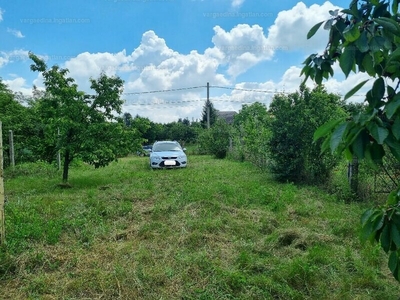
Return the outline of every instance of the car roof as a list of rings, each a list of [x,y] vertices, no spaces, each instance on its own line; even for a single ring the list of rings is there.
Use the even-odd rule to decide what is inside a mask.
[[[163,143],[167,143],[180,144],[176,141],[158,141],[153,144]]]

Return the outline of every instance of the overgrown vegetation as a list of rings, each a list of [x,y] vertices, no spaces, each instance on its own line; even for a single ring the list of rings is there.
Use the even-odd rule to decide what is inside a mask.
[[[327,93],[323,87],[317,87],[311,90],[304,86],[300,86],[299,92],[286,95],[275,95],[268,111],[271,116],[271,137],[268,144],[268,153],[271,160],[270,170],[278,180],[300,183],[304,183],[322,184],[329,181],[330,173],[331,169],[337,164],[338,159],[329,153],[321,153],[321,142],[313,143],[313,136],[318,127],[330,120],[346,116],[339,96]]]
[[[329,38],[324,54],[312,54],[305,60],[302,72],[308,78],[313,79],[316,83],[321,84],[323,79],[333,76],[333,64],[337,62],[346,78],[351,72],[364,73],[369,75],[371,79],[362,81],[346,94],[345,99],[349,98],[361,89],[367,82],[371,80],[372,86],[365,95],[365,110],[356,113],[351,118],[334,120],[321,127],[315,134],[315,141],[324,138],[323,150],[345,155],[347,159],[357,158],[365,160],[376,167],[383,165],[383,160],[388,150],[400,163],[400,94],[398,81],[400,77],[399,61],[400,53],[399,1],[353,0],[350,4],[349,9],[330,11],[331,18],[315,25],[308,33],[308,38],[312,37],[323,23],[325,29],[329,30]],[[362,216],[363,232],[364,240],[376,241],[389,256],[389,268],[396,279],[400,281],[400,185],[389,194],[385,205],[367,210]]]
[[[214,157],[221,159],[225,158],[229,150],[230,141],[232,129],[230,125],[224,120],[218,117],[214,124],[208,129],[201,132],[198,138],[198,145],[201,153],[214,155]]]
[[[7,243],[0,251],[0,298],[5,299],[92,299],[96,298],[115,299],[337,299],[397,299],[400,289],[387,270],[384,256],[375,245],[360,244],[358,218],[367,205],[363,203],[346,204],[315,188],[276,183],[265,173],[258,170],[248,163],[214,159],[210,156],[191,155],[188,169],[153,171],[149,169],[147,158],[137,157],[124,158],[112,163],[106,168],[94,169],[84,163],[71,165],[70,189],[61,189],[53,172],[39,164],[6,170],[6,217]]]

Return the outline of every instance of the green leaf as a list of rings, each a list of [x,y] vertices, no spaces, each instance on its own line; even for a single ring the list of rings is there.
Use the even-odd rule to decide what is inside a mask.
[[[389,85],[387,85],[387,93],[388,97],[392,98],[395,94],[395,92],[394,88]]]
[[[372,225],[372,231],[375,232],[379,230],[383,227],[385,215],[384,217],[384,212],[379,210],[375,212],[371,219],[373,220]]]
[[[400,229],[400,215],[398,214],[398,210],[396,209],[394,214],[391,217],[391,219],[392,223],[396,225],[399,231]],[[394,196],[393,199],[395,200],[389,200],[394,202],[394,204],[398,204],[398,196]],[[398,192],[396,191],[392,191],[396,193]]]
[[[386,140],[386,144],[388,145],[391,152],[395,157],[396,159],[400,161],[400,144],[395,138],[393,135],[389,134],[389,135]]]
[[[397,60],[400,56],[400,48],[397,48],[396,50],[392,52],[389,56],[389,58],[388,62],[391,62],[391,60]]]
[[[392,273],[392,274],[396,274],[395,273],[398,267],[398,257],[396,252],[395,251],[390,253],[388,262],[388,266]]]
[[[348,9],[344,9],[340,11],[342,12],[340,13],[343,13],[349,15],[354,15],[354,12],[352,10]]]
[[[392,240],[395,244],[397,248],[400,248],[400,233],[398,228],[396,227],[398,226],[391,226],[391,238]]]
[[[344,100],[346,100],[352,96],[362,88],[365,84],[365,83],[369,81],[369,79],[367,80],[365,80],[358,84],[354,87],[348,92],[346,94],[344,98]]]
[[[332,153],[335,152],[340,143],[342,142],[344,133],[345,133],[347,127],[347,123],[342,123],[344,124],[339,125],[333,133],[330,140],[330,146]]]
[[[369,137],[365,129],[361,131],[359,131],[357,135],[351,145],[351,147],[354,153],[359,159],[363,159],[365,155],[365,149],[369,142]]]
[[[320,22],[315,25],[311,28],[307,34],[307,39],[309,39],[313,36],[314,36],[316,32],[317,32],[320,27],[325,21],[321,21],[323,22]]]
[[[323,29],[328,30],[330,30],[332,26],[334,21],[333,19],[330,19],[326,21],[323,27]]]
[[[388,253],[389,249],[390,249],[391,239],[390,235],[391,231],[390,224],[386,224],[383,228],[380,239],[381,245],[381,246],[386,253]]]
[[[343,119],[335,119],[337,120],[332,120],[324,124],[317,129],[314,133],[313,140],[316,141],[322,137],[326,136],[329,133],[341,122],[345,120]]]
[[[374,62],[373,58],[370,53],[367,53],[364,57],[362,64],[367,73],[371,76],[375,76],[376,72],[374,68]]]
[[[389,119],[393,117],[397,110],[400,106],[400,93],[399,93],[395,95],[391,101],[387,104],[385,108],[386,112],[386,114]]]
[[[386,203],[388,204],[386,205],[394,205],[398,203],[397,192],[398,191],[393,191],[389,194],[388,199]],[[395,214],[394,214],[391,219],[392,221],[396,218],[394,218]]]
[[[372,163],[376,164],[376,165],[380,164],[380,165],[382,164],[382,160],[385,154],[385,152],[383,146],[376,143],[372,143],[374,144],[370,145],[370,149],[369,149],[371,157]]]
[[[350,24],[352,25],[348,25],[343,32],[343,35],[346,41],[349,42],[353,42],[357,40],[360,36],[360,32],[358,26],[358,24]]]
[[[397,14],[398,10],[398,5],[400,1],[398,0],[393,0],[392,3],[392,12],[393,14]]]
[[[386,30],[387,30],[392,33],[399,36],[400,34],[400,27],[397,23],[397,22],[392,19],[384,17],[380,17],[374,19],[375,22],[380,25]]]
[[[394,122],[392,126],[392,133],[397,140],[400,140],[400,117],[397,117]]]
[[[367,52],[369,49],[368,40],[366,31],[363,31],[361,34],[359,39],[357,39],[355,43],[358,49],[363,53]]]
[[[385,91],[385,85],[384,81],[382,77],[380,77],[374,82],[372,90],[372,96],[377,99],[379,99],[379,100],[383,98]]]
[[[370,122],[367,127],[371,135],[376,141],[378,144],[382,145],[385,140],[388,136],[389,134],[389,130],[385,128],[380,126],[375,122]]]
[[[354,47],[347,46],[340,57],[339,64],[342,70],[346,77],[347,78],[349,74],[353,67],[355,59],[355,54]]]
[[[367,225],[366,224],[374,213],[375,211],[376,210],[372,208],[367,210],[362,214],[361,219],[361,225],[363,226]]]

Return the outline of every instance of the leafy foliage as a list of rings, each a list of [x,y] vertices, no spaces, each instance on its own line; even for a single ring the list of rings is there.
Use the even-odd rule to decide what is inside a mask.
[[[324,139],[323,150],[344,154],[349,160],[354,156],[360,159],[365,159],[373,165],[381,164],[386,151],[390,151],[396,159],[400,162],[400,94],[399,89],[400,67],[400,28],[398,16],[398,0],[391,1],[365,0],[360,1],[352,0],[348,9],[335,12],[329,20],[325,21],[329,30],[329,40],[323,55],[312,54],[305,60],[302,72],[306,78],[310,78],[319,84],[326,78],[333,75],[332,65],[337,62],[346,77],[352,72],[365,73],[371,77],[372,86],[365,95],[366,108],[351,118],[326,124],[315,133],[314,140]],[[398,237],[400,229],[397,224],[398,208],[400,201],[398,189],[389,195],[387,202],[381,207],[370,209],[362,217],[363,234],[364,239],[370,239],[380,242],[383,250],[389,254],[389,267],[395,278],[399,280],[400,241]],[[346,94],[345,99],[349,98],[361,89],[367,81],[365,80],[357,85]],[[321,24],[309,30],[308,38],[312,37],[318,29]]]
[[[225,158],[227,154],[229,147],[232,128],[224,119],[218,118],[215,123],[211,128],[207,130],[203,130],[200,134],[198,140],[199,145],[203,152],[211,154],[220,159]]]
[[[269,141],[269,155],[271,159],[271,169],[278,180],[296,182],[317,182],[322,183],[328,180],[330,171],[337,162],[337,159],[328,153],[321,153],[321,143],[312,143],[314,131],[320,126],[333,118],[344,117],[345,113],[341,106],[340,98],[336,95],[328,94],[323,87],[317,87],[311,91],[302,85],[299,92],[286,95],[284,94],[276,95],[271,104],[269,110],[272,119],[271,126],[271,137]]]
[[[98,167],[106,166],[112,161],[134,149],[139,147],[141,140],[136,129],[125,126],[122,118],[116,116],[121,113],[123,101],[119,98],[122,92],[123,82],[119,77],[111,77],[101,74],[98,79],[90,79],[91,87],[95,92],[95,96],[89,96],[79,90],[73,78],[67,77],[68,70],[54,66],[48,69],[45,62],[32,53],[28,54],[33,61],[31,69],[42,73],[46,90],[45,96],[37,100],[36,109],[43,123],[44,147],[49,147],[53,158],[56,151],[61,151],[63,158],[63,181],[68,181],[68,172],[70,164],[74,158],[79,157],[85,162]]]
[[[268,149],[268,144],[271,134],[270,126],[271,120],[270,114],[268,114],[266,106],[263,104],[257,102],[250,105],[243,105],[241,109],[234,119],[234,131],[233,135],[234,141],[234,154],[241,160],[246,160],[250,161],[257,166],[261,168],[265,167],[267,163]]]
[[[34,153],[34,149],[37,141],[34,139],[36,128],[35,116],[32,110],[31,110],[18,99],[18,95],[12,92],[0,79],[0,121],[2,122],[3,134],[3,140],[5,160],[5,165],[9,165],[9,142],[8,135],[11,129],[13,134],[14,150],[15,160],[33,161],[37,158]]]

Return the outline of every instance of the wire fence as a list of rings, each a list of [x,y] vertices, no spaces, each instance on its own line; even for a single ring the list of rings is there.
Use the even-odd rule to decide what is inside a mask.
[[[346,171],[350,191],[354,194],[361,200],[371,200],[380,202],[386,200],[389,193],[397,188],[400,184],[400,163],[391,153],[387,153],[383,159],[383,163],[376,166],[369,164],[365,160],[359,161],[354,161],[347,166]]]

